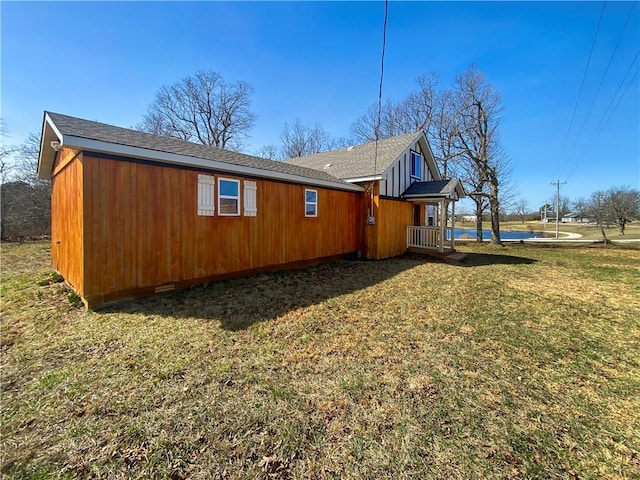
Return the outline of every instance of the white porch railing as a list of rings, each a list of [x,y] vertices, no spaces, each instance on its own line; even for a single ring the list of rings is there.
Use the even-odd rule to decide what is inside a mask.
[[[439,241],[440,237],[440,228],[436,226],[407,226],[407,247],[414,247],[436,249],[440,249]]]

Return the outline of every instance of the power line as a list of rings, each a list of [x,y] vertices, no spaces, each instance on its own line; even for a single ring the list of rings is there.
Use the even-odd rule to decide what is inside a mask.
[[[386,35],[388,16],[388,0],[385,0],[384,22],[383,27],[382,52],[381,57],[381,66],[379,86],[377,120],[375,128],[374,168],[373,173],[373,177],[371,185],[370,204],[370,217],[373,217],[375,176],[377,172],[378,143],[380,135],[381,114],[382,104],[382,96],[384,72],[384,64],[386,45]]]
[[[583,75],[577,99],[576,100],[570,121],[563,143],[560,156],[560,160],[562,161],[566,147],[568,139],[575,116],[578,104],[581,97],[582,91],[588,70],[594,49],[598,35],[599,30],[603,14],[605,8],[606,2],[603,2],[597,26],[592,43],[586,66]],[[558,167],[556,167],[556,171],[558,171]]]
[[[572,147],[569,151],[573,151],[579,140],[596,100],[598,96],[611,64],[619,46],[621,40],[629,22],[632,13],[636,6],[636,2],[634,2],[629,11],[626,20],[618,38],[616,44],[605,69],[590,105],[582,123]]]
[[[623,86],[636,61],[640,55],[640,49],[634,57],[625,74],[622,80],[618,86],[608,105],[589,139],[586,143],[581,155],[576,158],[566,178],[567,181],[578,166],[580,160],[589,150],[597,137],[601,134],[610,118],[622,99],[625,95],[638,74],[638,69],[627,85],[624,91],[616,102],[616,98]]]

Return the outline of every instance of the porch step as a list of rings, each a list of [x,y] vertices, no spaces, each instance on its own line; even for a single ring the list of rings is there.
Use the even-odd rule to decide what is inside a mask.
[[[450,253],[444,257],[445,260],[450,263],[456,263],[454,264],[461,263],[467,256],[467,254],[459,252],[452,252],[454,253]]]
[[[440,252],[436,250],[426,248],[414,247],[408,247],[407,252],[430,256],[435,258],[439,258],[449,263],[456,264],[461,263],[467,256],[467,254],[453,250],[445,250],[444,252]]]

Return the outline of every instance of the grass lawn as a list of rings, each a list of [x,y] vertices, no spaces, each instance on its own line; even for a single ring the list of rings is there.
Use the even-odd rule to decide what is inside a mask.
[[[377,262],[342,262],[301,270],[219,283],[174,294],[127,303],[98,313],[72,307],[62,283],[46,284],[51,271],[48,244],[2,244],[2,323],[1,474],[6,478],[427,478],[640,478],[640,250],[611,248],[566,248],[463,246],[469,257],[462,267],[410,256]]]

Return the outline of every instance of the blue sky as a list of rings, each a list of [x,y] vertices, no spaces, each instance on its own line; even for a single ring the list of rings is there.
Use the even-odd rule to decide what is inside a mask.
[[[347,136],[349,127],[377,98],[384,3],[380,2],[250,2],[68,2],[1,2],[1,115],[10,133],[9,143],[20,143],[28,133],[40,130],[43,109],[127,127],[138,123],[157,90],[203,68],[218,71],[228,81],[243,80],[254,86],[253,108],[258,118],[245,151],[252,154],[265,144],[277,144],[284,123],[300,118],[306,124],[318,123],[335,136]],[[502,142],[511,160],[519,194],[534,209],[555,193],[550,181],[567,181],[561,193],[573,199],[616,185],[640,186],[640,101],[639,94],[640,6],[627,2],[607,2],[580,99],[576,102],[603,3],[599,2],[391,2],[389,6],[384,96],[399,99],[414,88],[417,75],[434,71],[445,87],[474,62],[503,97]],[[618,105],[603,128],[596,129],[609,106]]]

